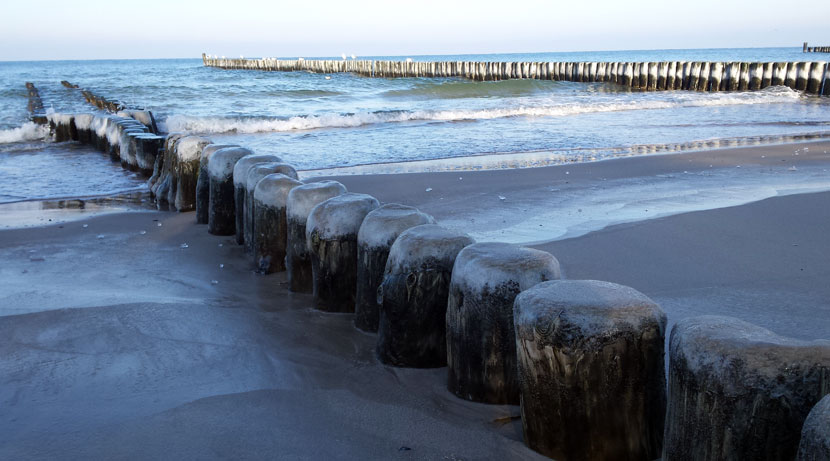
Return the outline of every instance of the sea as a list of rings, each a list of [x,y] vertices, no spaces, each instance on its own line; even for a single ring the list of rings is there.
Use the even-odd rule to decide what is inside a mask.
[[[821,138],[830,134],[830,98],[804,95],[780,86],[754,92],[706,93],[683,91],[643,92],[608,84],[526,80],[476,82],[455,78],[367,78],[354,75],[226,70],[204,67],[200,58],[180,59],[0,62],[0,203],[113,196],[143,190],[145,179],[120,167],[106,156],[72,142],[52,143],[47,129],[28,121],[26,81],[38,87],[47,112],[93,112],[78,90],[62,87],[62,79],[103,96],[152,111],[161,128],[169,132],[187,132],[204,136],[218,143],[236,143],[260,153],[274,153],[306,172],[360,173],[521,167],[710,148],[728,145],[786,142],[793,139]],[[477,61],[801,61],[825,56],[803,54],[800,48],[750,48],[428,56],[357,56],[362,59]]]

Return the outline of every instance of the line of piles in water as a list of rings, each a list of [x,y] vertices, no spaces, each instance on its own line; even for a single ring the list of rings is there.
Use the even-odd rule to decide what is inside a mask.
[[[563,81],[612,83],[635,89],[650,91],[669,90],[682,90],[711,92],[728,91],[755,91],[771,86],[784,86],[809,94],[830,95],[830,69],[827,62],[696,62],[674,61],[650,62],[487,62],[453,61],[427,62],[376,60],[289,60],[273,58],[249,59],[231,59],[211,57],[203,53],[202,57],[204,66],[226,69],[270,71],[303,71],[315,73],[351,73],[366,77],[391,78],[418,77],[454,77],[480,81],[493,81],[513,79],[529,79]]]

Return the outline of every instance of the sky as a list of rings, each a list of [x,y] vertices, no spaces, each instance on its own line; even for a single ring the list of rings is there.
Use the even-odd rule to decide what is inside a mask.
[[[569,1],[434,1],[335,1],[167,0],[144,0],[140,2],[85,0],[41,0],[36,3],[5,0],[0,5],[0,60],[155,58],[200,57],[202,52],[223,56],[274,56],[405,55],[525,52],[798,46],[807,41],[814,45],[830,45],[830,2],[810,2],[809,9],[791,7],[780,1],[758,0],[753,1],[699,0],[695,2],[575,0]]]

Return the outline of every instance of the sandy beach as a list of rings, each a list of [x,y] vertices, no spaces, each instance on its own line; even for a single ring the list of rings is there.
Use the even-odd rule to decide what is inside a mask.
[[[231,238],[208,235],[205,225],[195,225],[195,213],[138,211],[112,214],[32,228],[0,230],[0,344],[0,459],[236,458],[345,459],[543,459],[523,444],[518,407],[476,404],[458,399],[445,390],[446,369],[420,370],[385,367],[374,358],[374,336],[355,330],[350,315],[315,312],[311,296],[288,292],[284,273],[256,276],[252,259]],[[830,141],[639,157],[533,169],[337,177],[350,191],[368,193],[382,201],[414,205],[449,227],[464,230],[477,238],[521,242],[550,252],[559,259],[565,278],[606,280],[631,286],[651,297],[668,313],[669,326],[687,316],[714,313],[738,317],[784,335],[806,339],[827,338],[830,327],[830,206]],[[689,191],[673,197],[663,191]]]

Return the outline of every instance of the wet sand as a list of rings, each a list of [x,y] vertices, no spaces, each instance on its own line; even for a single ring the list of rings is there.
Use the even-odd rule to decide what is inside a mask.
[[[288,293],[284,274],[256,276],[251,259],[228,237],[210,236],[191,213],[137,212],[109,215],[44,227],[0,231],[0,384],[0,458],[172,458],[533,459],[538,456],[523,445],[517,407],[474,404],[455,398],[445,390],[446,369],[412,370],[381,366],[373,356],[374,337],[353,329],[350,315],[326,314],[311,309],[311,296]],[[830,191],[780,196],[738,206],[662,216],[606,213],[604,219],[572,220],[571,235],[589,229],[573,239],[555,228],[548,234],[553,241],[536,245],[558,256],[566,277],[608,280],[636,287],[663,305],[672,323],[686,316],[708,313],[732,315],[799,339],[825,337],[830,329],[830,243]],[[545,232],[522,233],[539,210],[555,210],[557,195],[616,194],[621,184],[646,184],[685,175],[737,168],[763,178],[785,174],[792,167],[829,187],[830,143],[810,143],[809,154],[797,146],[774,146],[637,158],[538,169],[350,177],[339,178],[351,191],[371,193],[382,201],[416,205],[443,223],[483,235],[545,236]]]

